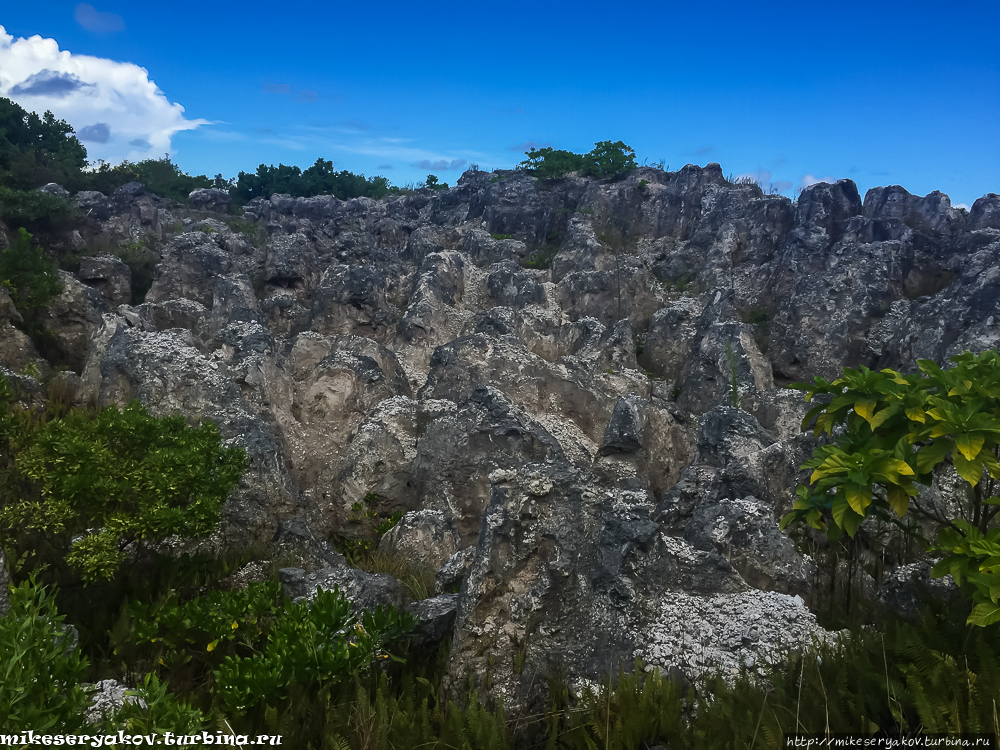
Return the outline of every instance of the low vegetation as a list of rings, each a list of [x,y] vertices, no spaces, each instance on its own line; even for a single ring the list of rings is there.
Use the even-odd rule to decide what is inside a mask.
[[[583,176],[591,176],[601,179],[618,179],[637,169],[634,150],[622,142],[603,141],[595,143],[595,148],[586,154],[580,154],[548,147],[540,149],[533,148],[526,152],[527,159],[519,164],[518,168],[532,170],[538,181],[563,177],[571,172],[576,172]]]

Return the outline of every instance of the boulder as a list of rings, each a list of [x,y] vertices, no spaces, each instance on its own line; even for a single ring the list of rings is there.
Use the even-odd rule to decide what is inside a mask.
[[[58,184],[53,182],[50,182],[36,189],[46,194],[62,198],[67,198],[70,196],[70,192]]]
[[[40,317],[41,324],[52,333],[45,340],[49,363],[56,365],[67,366],[78,373],[82,372],[88,353],[90,339],[93,333],[102,323],[104,314],[111,312],[107,302],[99,291],[84,284],[70,273],[58,270],[63,292],[54,298]]]
[[[437,570],[443,566],[457,551],[461,540],[453,524],[447,519],[442,511],[422,510],[404,514],[398,523],[383,536],[378,546],[379,552],[404,557],[413,564]]]
[[[228,192],[217,188],[198,188],[189,193],[188,198],[188,203],[192,208],[223,213],[228,213],[231,205],[231,198]]]
[[[451,634],[454,624],[458,606],[458,594],[445,594],[414,602],[407,606],[405,610],[418,619],[414,635],[414,641],[415,645],[433,647],[440,643],[445,637]]]
[[[323,569],[305,576],[304,583],[304,597],[308,602],[314,599],[318,590],[337,591],[346,597],[350,602],[352,612],[359,617],[364,611],[389,606],[401,611],[405,606],[408,599],[405,589],[397,580],[386,574],[373,574],[354,568],[336,567]]]
[[[127,264],[119,258],[112,256],[101,256],[99,257],[85,257],[81,259],[79,271],[77,275],[79,279],[89,286],[97,289],[111,308],[116,308],[123,304],[128,304],[131,299],[131,270]]]
[[[91,699],[91,703],[86,712],[87,722],[92,725],[97,725],[102,723],[104,719],[112,715],[122,708],[126,702],[135,703],[144,709],[147,707],[144,701],[137,696],[128,694],[132,689],[116,680],[110,679],[100,681],[93,685],[94,692]]]

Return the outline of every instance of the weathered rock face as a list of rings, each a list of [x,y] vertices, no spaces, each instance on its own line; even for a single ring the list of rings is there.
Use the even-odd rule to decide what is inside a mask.
[[[227,212],[231,204],[231,198],[228,192],[214,188],[199,188],[192,191],[188,197],[188,204],[194,208],[225,213]]]
[[[551,670],[589,678],[636,658],[691,674],[777,657],[821,631],[808,608],[817,602],[815,567],[778,528],[815,441],[798,428],[805,411],[801,393],[781,388],[791,381],[838,374],[843,366],[912,368],[917,358],[936,359],[1000,344],[1000,198],[990,193],[963,213],[940,193],[914,197],[898,186],[873,189],[862,199],[852,181],[812,185],[793,201],[725,180],[718,164],[666,172],[646,167],[615,183],[569,176],[540,183],[523,171],[467,172],[450,191],[423,190],[382,200],[276,195],[245,206],[246,235],[201,212],[191,217],[132,183],[110,196],[79,193],[73,199],[87,217],[81,236],[156,246],[162,258],[143,304],[127,306],[128,277],[113,258],[87,259],[48,313],[58,359],[81,373],[80,397],[116,404],[138,397],[152,412],[218,421],[227,440],[248,449],[251,467],[223,510],[223,526],[211,545],[266,543],[300,567],[282,572],[286,587],[296,597],[335,583],[351,592],[357,606],[407,600],[397,581],[354,571],[330,546],[331,539],[369,534],[357,507],[376,515],[405,514],[381,547],[436,571],[438,600],[412,605],[426,616],[426,642],[453,634],[449,679],[458,687],[470,668],[512,707],[532,704]],[[36,358],[0,288],[0,365],[21,368]],[[226,210],[223,196],[199,190],[188,201],[201,210]],[[903,573],[883,594],[904,609],[912,604]]]
[[[97,289],[104,298],[107,304],[113,309],[130,302],[131,298],[131,271],[128,265],[119,258],[112,256],[82,257],[79,271],[76,276],[87,285]]]

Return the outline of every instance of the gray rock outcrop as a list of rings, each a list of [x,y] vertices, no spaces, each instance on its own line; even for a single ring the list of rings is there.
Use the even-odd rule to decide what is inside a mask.
[[[126,270],[105,251],[85,260],[43,319],[54,333],[47,356],[79,373],[79,399],[121,404],[138,397],[151,412],[217,421],[227,442],[247,449],[251,467],[223,508],[223,524],[206,546],[269,545],[276,559],[292,559],[281,580],[295,598],[336,586],[360,608],[390,603],[420,614],[427,643],[452,635],[448,682],[458,693],[469,670],[510,708],[541,701],[547,673],[589,680],[636,658],[689,676],[771,660],[826,634],[811,612],[824,596],[817,561],[799,552],[777,522],[789,510],[815,439],[799,430],[806,407],[790,382],[837,375],[844,366],[912,370],[920,357],[936,360],[1000,345],[1000,197],[990,193],[962,212],[941,192],[917,197],[898,186],[874,188],[862,197],[851,180],[811,185],[794,201],[726,180],[718,164],[667,172],[646,166],[616,182],[568,176],[539,182],[527,171],[467,172],[451,190],[419,190],[375,200],[275,195],[250,201],[236,225],[204,212],[232,210],[218,190],[194,191],[182,208],[131,182],[110,195],[79,193],[71,199],[86,218],[64,245],[140,246],[159,259],[146,298],[132,302]],[[364,542],[436,573],[436,598],[412,604],[398,580],[353,569],[331,544]],[[19,371],[37,361],[41,381],[52,371],[16,326],[23,323],[0,287],[0,365]],[[899,611],[916,607],[908,568],[864,584]],[[375,524],[398,513],[401,522],[379,541]],[[26,398],[43,399],[40,382],[21,375]]]

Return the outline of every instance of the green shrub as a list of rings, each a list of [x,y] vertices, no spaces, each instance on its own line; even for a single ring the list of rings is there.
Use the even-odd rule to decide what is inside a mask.
[[[90,697],[82,684],[89,665],[79,649],[71,650],[71,631],[63,629],[63,616],[58,615],[53,596],[31,578],[10,591],[10,612],[0,620],[0,668],[4,671],[0,680],[0,733],[32,730],[37,734],[80,731],[87,727],[84,713]]]
[[[0,281],[7,289],[15,306],[25,318],[32,317],[48,306],[52,299],[62,292],[62,284],[57,274],[55,261],[39,247],[32,242],[32,236],[22,228],[18,232],[12,245],[0,253]]]
[[[602,141],[595,144],[595,148],[583,157],[584,162],[580,170],[581,175],[602,178],[617,179],[638,168],[635,159],[634,150],[621,142]]]
[[[535,251],[528,258],[521,260],[521,265],[526,268],[541,270],[550,268],[557,253],[557,249],[550,249]]]
[[[119,710],[104,718],[104,733],[113,734],[123,730],[130,734],[164,734],[168,732],[183,736],[188,736],[202,733],[208,725],[207,719],[201,711],[168,692],[166,683],[161,682],[155,673],[147,673],[141,686],[129,693],[143,703],[127,699]]]
[[[562,177],[571,172],[578,172],[583,176],[618,179],[637,168],[633,149],[621,142],[602,141],[595,143],[595,149],[584,155],[551,148],[531,149],[524,154],[528,157],[516,167],[522,169],[531,169],[539,181]]]
[[[1000,623],[1000,498],[993,493],[1000,475],[1000,356],[993,350],[977,355],[966,352],[951,358],[956,365],[946,371],[930,360],[918,360],[919,373],[905,375],[888,369],[878,372],[845,368],[843,377],[830,382],[818,376],[813,383],[794,383],[791,387],[807,392],[806,401],[820,394],[830,399],[810,409],[802,423],[803,429],[815,419],[814,435],[831,434],[837,425],[845,428],[832,443],[818,447],[802,468],[814,469],[808,485],[799,486],[793,510],[782,519],[782,527],[801,521],[838,539],[845,532],[853,538],[867,516],[889,521],[911,512],[939,530],[933,551],[945,554],[932,570],[936,576],[951,574],[960,585],[964,582],[976,605],[969,617],[969,623],[984,626]],[[916,484],[931,485],[936,469],[950,465],[964,483],[964,498],[958,497],[956,511],[945,512],[921,498]]]
[[[61,418],[40,422],[29,412],[12,408],[9,400],[0,405],[0,449],[5,481],[0,487],[0,538],[13,553],[12,560],[25,559],[30,566],[54,565],[57,571],[73,571],[87,582],[112,578],[129,556],[138,558],[147,543],[171,536],[198,537],[211,533],[219,523],[219,508],[246,468],[246,455],[241,449],[223,447],[217,426],[209,421],[192,429],[182,416],[152,418],[137,401],[120,411],[113,405],[96,414],[80,410],[72,411]]]
[[[584,166],[584,157],[568,151],[548,147],[540,149],[533,148],[526,152],[527,159],[517,166],[521,169],[531,169],[539,180],[560,178],[571,172],[578,171]]]
[[[260,164],[255,173],[240,172],[232,192],[234,199],[243,203],[257,197],[269,198],[272,194],[283,193],[298,197],[308,197],[318,195],[332,195],[343,200],[363,196],[378,199],[386,196],[395,190],[384,177],[367,178],[344,170],[335,173],[332,161],[319,158],[315,164],[304,171],[297,166]]]
[[[24,228],[34,233],[63,231],[68,228],[79,217],[76,209],[63,197],[46,193],[38,190],[18,190],[0,186],[0,217],[10,228]]]
[[[94,190],[110,195],[117,187],[133,181],[142,183],[150,192],[158,196],[186,204],[189,193],[197,188],[221,187],[228,190],[229,185],[219,176],[214,181],[204,176],[192,176],[186,173],[170,159],[169,154],[159,159],[145,159],[138,162],[125,161],[113,166],[101,161],[97,163],[96,168],[81,174],[73,186],[78,190]]]

